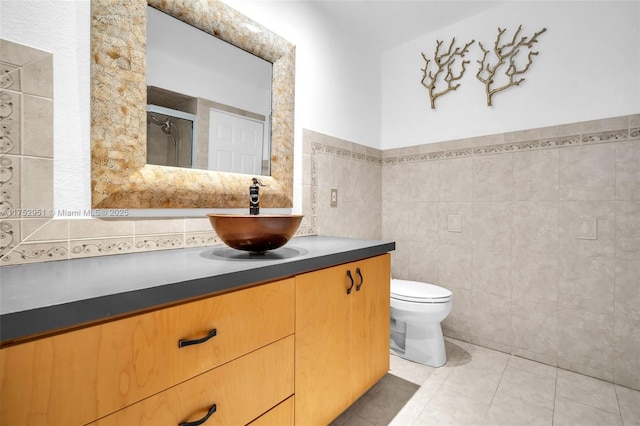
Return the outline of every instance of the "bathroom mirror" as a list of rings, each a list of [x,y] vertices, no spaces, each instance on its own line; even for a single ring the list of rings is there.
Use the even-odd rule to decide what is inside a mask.
[[[147,6],[146,50],[147,68],[147,163],[152,164],[268,176],[270,157],[272,64],[265,60],[152,7]]]
[[[146,66],[146,39],[147,5],[166,13],[238,47],[271,63],[273,72],[271,90],[272,119],[271,128],[271,175],[262,177],[261,181],[267,186],[261,190],[261,207],[282,208],[292,207],[293,181],[293,125],[295,48],[287,41],[219,1],[186,0],[182,2],[168,2],[161,0],[134,0],[116,3],[112,0],[92,0],[92,27],[91,166],[92,207],[98,209],[121,208],[242,208],[247,206],[247,195],[252,175],[171,167],[147,164],[146,135],[146,107],[147,101]]]

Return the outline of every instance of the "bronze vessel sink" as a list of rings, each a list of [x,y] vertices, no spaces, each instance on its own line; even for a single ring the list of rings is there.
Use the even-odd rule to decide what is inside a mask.
[[[273,214],[245,215],[239,214],[207,214],[209,220],[215,232],[226,245],[235,249],[252,252],[263,252],[276,249],[284,245],[293,237],[301,222],[303,215]]]

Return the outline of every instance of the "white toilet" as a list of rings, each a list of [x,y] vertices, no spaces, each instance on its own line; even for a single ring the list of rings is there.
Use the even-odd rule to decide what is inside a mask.
[[[434,367],[440,367],[446,363],[446,354],[443,335],[440,323],[445,319],[452,309],[452,292],[444,288],[431,284],[421,282],[391,279],[391,339],[390,343],[392,353],[409,360]]]

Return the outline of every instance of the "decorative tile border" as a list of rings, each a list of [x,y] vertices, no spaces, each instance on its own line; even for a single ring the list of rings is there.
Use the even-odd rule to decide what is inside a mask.
[[[635,140],[640,139],[640,128],[631,128],[627,129],[609,130],[598,132],[594,132],[533,140],[528,140],[498,144],[492,143],[471,148],[445,149],[435,152],[385,157],[380,160],[381,165],[386,166],[399,164],[465,157],[471,156],[492,155],[504,153],[557,148]],[[448,142],[441,143],[446,147]]]
[[[314,156],[318,154],[328,155],[372,164],[382,164],[382,159],[372,155],[368,155],[361,152],[357,152],[345,149],[323,144],[316,142],[311,142],[312,149],[312,153]],[[355,144],[358,145],[367,148],[363,145]]]

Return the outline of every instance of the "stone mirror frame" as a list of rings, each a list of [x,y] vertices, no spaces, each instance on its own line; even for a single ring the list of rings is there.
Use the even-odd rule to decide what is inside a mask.
[[[190,0],[171,2],[160,0],[130,0],[123,2],[108,0],[92,0],[91,55],[91,173],[92,207],[97,209],[120,208],[248,208],[248,190],[253,176],[241,174],[179,168],[146,164],[146,12],[147,4],[268,61],[273,63],[271,177],[260,177],[266,187],[261,190],[261,208],[292,208],[293,184],[293,124],[295,57],[295,47],[287,41],[217,0]]]

